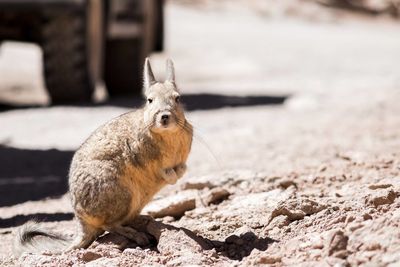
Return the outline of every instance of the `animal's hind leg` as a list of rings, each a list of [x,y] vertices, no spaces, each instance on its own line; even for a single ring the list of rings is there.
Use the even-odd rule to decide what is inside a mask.
[[[81,248],[86,248],[90,246],[97,238],[97,237],[103,233],[104,233],[104,230],[96,228],[85,223],[81,221],[79,221],[79,228],[75,237],[71,244],[66,250],[67,251],[68,251]]]
[[[150,244],[150,242],[146,234],[142,232],[140,232],[133,228],[129,226],[124,226],[120,225],[118,226],[114,226],[108,229],[107,230],[107,231],[121,235],[133,241],[142,246],[146,246],[146,245]]]

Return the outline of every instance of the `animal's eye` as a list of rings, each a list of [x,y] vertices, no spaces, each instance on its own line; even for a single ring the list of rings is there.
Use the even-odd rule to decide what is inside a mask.
[[[180,101],[180,96],[176,96],[175,99],[175,100],[178,104]]]
[[[150,105],[153,101],[153,99],[152,98],[148,98],[147,100]]]

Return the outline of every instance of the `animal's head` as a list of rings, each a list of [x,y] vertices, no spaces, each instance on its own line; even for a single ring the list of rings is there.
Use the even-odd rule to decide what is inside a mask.
[[[144,66],[144,94],[146,98],[146,103],[144,109],[144,118],[145,124],[149,126],[150,130],[154,132],[175,131],[184,126],[185,120],[183,109],[180,100],[180,95],[175,83],[175,78],[173,62],[169,59],[167,61],[167,77],[165,82],[158,82],[154,77],[148,57],[146,58]]]

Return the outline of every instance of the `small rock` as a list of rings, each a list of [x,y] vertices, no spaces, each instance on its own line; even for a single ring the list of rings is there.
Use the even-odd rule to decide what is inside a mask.
[[[215,188],[211,190],[203,197],[202,197],[205,204],[208,205],[213,204],[217,204],[225,200],[230,196],[230,192],[225,189],[221,188]]]
[[[372,216],[370,214],[366,213],[363,214],[363,218],[364,220],[368,220],[372,219]]]
[[[102,257],[103,256],[99,254],[92,251],[88,251],[90,250],[86,251],[85,251],[83,255],[81,257],[82,260],[86,262],[89,262],[97,259]]]
[[[322,172],[326,171],[327,167],[326,165],[321,165],[318,170],[320,172]]]
[[[338,251],[332,254],[333,257],[341,259],[346,259],[348,257],[349,253],[347,250],[341,250],[339,251]]]
[[[345,221],[346,225],[356,220],[356,217],[352,215],[349,215],[345,217]]]
[[[264,255],[260,257],[257,262],[259,264],[273,264],[281,262],[282,260],[281,256],[277,255]]]
[[[351,222],[353,223],[349,223],[346,228],[348,230],[351,232],[353,232],[365,226],[364,225],[364,224],[356,222]]]
[[[271,217],[269,223],[276,217],[280,215],[286,215],[287,218],[291,221],[300,220],[304,218],[306,214],[306,213],[301,210],[296,210],[290,209],[286,206],[282,206],[277,208],[272,212]]]
[[[171,216],[175,218],[179,218],[183,216],[186,211],[193,210],[196,206],[196,195],[195,191],[183,191],[178,194],[170,196],[153,201],[146,206],[143,213],[150,215],[155,218],[160,218],[168,216]]]
[[[347,249],[348,239],[349,239],[344,233],[342,230],[333,230],[328,236],[326,243],[324,247],[328,256],[331,256],[341,258],[345,258],[347,255]]]
[[[383,189],[394,186],[391,184],[372,184],[368,186],[368,188],[374,190],[379,189]]]
[[[272,220],[268,226],[267,229],[268,230],[272,229],[276,227],[279,228],[283,228],[285,226],[289,225],[291,221],[289,220],[288,216],[284,215],[279,215],[272,219]]]
[[[220,229],[220,225],[216,223],[213,222],[209,224],[206,228],[211,231],[215,231],[219,229]]]
[[[192,189],[201,190],[206,188],[210,188],[210,189],[215,187],[216,186],[207,181],[203,182],[187,182],[185,183],[180,187],[184,190],[188,190]]]
[[[376,191],[369,195],[366,200],[367,202],[368,203],[373,205],[376,207],[387,204],[389,204],[393,203],[397,196],[397,194],[391,189],[389,190],[382,190]]]
[[[364,247],[365,249],[365,250],[369,251],[380,250],[382,248],[381,244],[375,241],[370,242],[372,243],[367,244],[366,243]]]
[[[316,213],[326,208],[327,206],[319,203],[310,199],[298,197],[291,199],[280,202],[272,212],[268,224],[276,217],[280,215],[286,215],[290,221],[294,221],[303,219],[307,215],[311,215]]]
[[[350,156],[342,153],[337,153],[335,156],[338,158],[342,159],[346,161],[350,161],[352,160]]]
[[[289,179],[281,179],[283,180],[278,180],[277,185],[278,186],[284,189],[286,189],[290,187],[291,186],[295,186],[293,187],[297,188],[297,185],[293,180]]]

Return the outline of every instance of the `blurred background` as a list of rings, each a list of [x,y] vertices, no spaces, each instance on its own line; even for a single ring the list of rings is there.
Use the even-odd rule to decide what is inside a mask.
[[[397,43],[396,29],[400,3],[396,0],[287,0],[281,1],[259,0],[244,1],[180,0],[121,0],[117,1],[27,0],[22,1],[2,0],[0,4],[0,39],[2,43],[0,53],[0,103],[15,105],[75,104],[105,101],[113,97],[141,94],[141,71],[144,57],[154,55],[156,69],[161,80],[164,70],[158,67],[167,56],[176,60],[181,85],[191,93],[222,91],[229,94],[277,92],[283,94],[312,87],[321,87],[319,82],[330,80],[330,88],[337,86],[349,75],[353,82],[361,82],[367,73],[386,73],[392,52],[379,46],[385,42],[392,49]]]
[[[306,157],[313,158],[307,164],[313,164],[317,152],[329,151],[359,143],[372,150],[375,143],[369,139],[360,139],[360,134],[379,128],[358,129],[353,136],[349,127],[357,127],[359,120],[374,112],[369,103],[385,105],[385,101],[398,99],[400,84],[400,30],[399,19],[400,2],[395,0],[370,1],[356,0],[262,0],[240,1],[194,0],[146,1],[134,0],[118,1],[26,0],[20,1],[0,0],[0,206],[14,205],[29,200],[35,200],[62,195],[66,192],[68,167],[73,153],[91,132],[106,121],[141,104],[141,70],[144,58],[149,55],[157,78],[163,80],[166,57],[175,61],[177,79],[190,119],[197,129],[188,176],[206,174],[212,171],[239,168],[249,168],[253,170],[290,170],[303,163]],[[318,134],[322,141],[331,144],[314,147],[308,145]],[[352,141],[342,138],[350,134]],[[369,126],[368,120],[359,125]],[[328,123],[336,127],[328,129]]]

